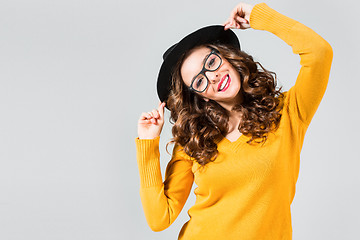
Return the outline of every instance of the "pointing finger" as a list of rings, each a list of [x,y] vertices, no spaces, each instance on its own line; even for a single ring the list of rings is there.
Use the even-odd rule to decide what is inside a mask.
[[[152,112],[152,113],[154,117],[155,118],[159,118],[160,117],[159,113],[157,109],[153,109]]]
[[[241,23],[248,23],[248,21],[246,19],[239,16],[236,16],[235,20],[236,18],[236,22],[237,21]]]
[[[164,108],[166,104],[165,102],[159,102],[158,111],[159,114],[161,119],[164,117]]]

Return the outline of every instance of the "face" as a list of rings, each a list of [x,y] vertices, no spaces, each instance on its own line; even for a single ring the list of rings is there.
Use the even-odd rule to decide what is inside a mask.
[[[209,81],[206,90],[201,93],[197,93],[200,95],[206,100],[210,99],[217,102],[226,109],[231,109],[235,104],[240,103],[242,98],[240,91],[241,86],[240,77],[239,73],[236,70],[227,60],[219,55],[221,58],[222,62],[220,66],[217,70],[213,71],[205,71],[204,75],[205,74]],[[211,52],[211,48],[203,47],[204,46],[193,49],[190,53],[185,59],[180,69],[181,75],[185,84],[189,87],[194,79],[200,72],[203,68],[204,64],[204,60],[208,57]],[[197,83],[198,77],[193,84],[193,86]],[[203,77],[202,81],[207,81],[207,79]],[[205,66],[207,69],[211,68],[211,66]],[[212,63],[211,58],[210,61],[206,61]]]

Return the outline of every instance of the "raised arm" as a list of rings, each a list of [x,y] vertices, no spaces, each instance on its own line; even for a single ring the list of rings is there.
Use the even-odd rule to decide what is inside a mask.
[[[250,18],[250,24],[252,28],[271,32],[283,40],[292,47],[294,53],[299,54],[300,59],[301,68],[294,87],[288,93],[290,98],[289,103],[289,108],[294,111],[305,124],[309,124],[325,92],[329,76],[333,54],[331,46],[320,36],[312,30],[304,25],[279,13],[262,3],[255,6],[252,11]]]
[[[312,30],[304,25],[273,10],[264,3],[255,5],[253,8],[248,7],[243,10],[250,9],[251,13],[243,14],[243,20],[238,14],[233,17],[235,23],[232,23],[233,27],[240,28],[246,28],[247,21],[252,29],[265,30],[271,32],[286,42],[292,49],[295,54],[299,54],[301,67],[300,71],[297,78],[296,83],[288,92],[289,100],[289,110],[298,115],[299,119],[306,124],[309,124],[325,92],[329,76],[333,54],[331,46],[320,36]],[[228,19],[226,27],[229,28],[231,25]]]
[[[183,154],[178,146],[174,148],[173,155],[167,166],[165,174],[165,181],[163,182],[160,165],[159,142],[159,137],[163,124],[163,120],[164,104],[159,104],[158,109],[147,113],[143,113],[140,118],[138,124],[138,130],[139,138],[136,139],[137,160],[140,177],[140,195],[144,211],[148,224],[153,231],[162,231],[171,225],[175,220],[181,211],[188,197],[192,187],[193,182],[192,161],[188,160],[185,154]]]

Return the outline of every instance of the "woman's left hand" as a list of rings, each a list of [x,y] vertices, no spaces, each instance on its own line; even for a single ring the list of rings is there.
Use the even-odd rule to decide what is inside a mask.
[[[232,11],[229,18],[228,19],[223,25],[224,25],[224,29],[226,30],[230,28],[245,29],[250,28],[250,15],[254,5],[250,5],[245,3],[239,3]]]

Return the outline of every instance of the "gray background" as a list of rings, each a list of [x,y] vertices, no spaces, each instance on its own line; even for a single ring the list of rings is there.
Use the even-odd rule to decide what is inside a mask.
[[[173,225],[161,232],[152,232],[146,223],[139,195],[139,177],[135,155],[135,138],[137,134],[137,120],[142,111],[150,111],[158,104],[155,83],[163,52],[171,45],[189,32],[206,25],[223,23],[238,1],[187,0],[179,1],[60,0],[56,1],[34,0],[0,0],[0,239],[13,240],[84,239],[176,239],[181,227],[188,219],[187,211],[195,202],[193,190],[182,212]],[[301,156],[301,167],[296,196],[292,206],[293,234],[295,240],[310,239],[358,239],[360,190],[359,183],[359,96],[359,54],[358,7],[356,1],[273,0],[265,2],[272,8],[307,25],[326,39],[333,46],[334,56],[328,89],[307,133]],[[269,69],[277,72],[280,84],[286,91],[293,85],[300,67],[299,59],[283,41],[267,32],[251,30],[238,32],[243,48]],[[170,157],[165,151],[165,145],[170,139],[171,125],[166,121],[161,139],[161,161],[163,174]],[[261,1],[247,1],[254,4]]]

